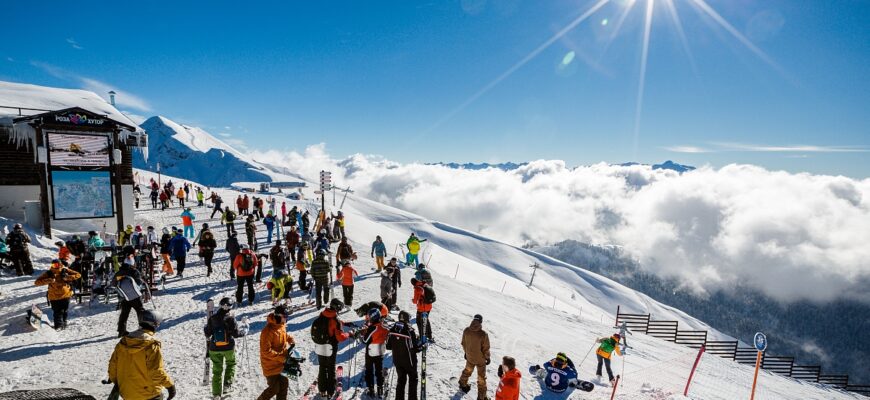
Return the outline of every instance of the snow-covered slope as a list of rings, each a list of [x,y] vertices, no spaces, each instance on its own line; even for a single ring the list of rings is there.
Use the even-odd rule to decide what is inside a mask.
[[[675,318],[699,326],[703,324],[679,312],[656,303],[612,281],[528,251],[520,249],[369,201],[349,196],[343,210],[348,215],[347,231],[360,258],[355,263],[361,274],[355,291],[354,304],[377,299],[379,278],[373,273],[369,247],[376,233],[385,238],[390,253],[403,253],[395,246],[412,231],[430,239],[422,254],[432,264],[438,300],[432,313],[433,335],[439,343],[429,349],[429,395],[434,399],[460,399],[450,378],[457,376],[464,363],[459,345],[462,330],[476,313],[481,313],[492,343],[493,366],[488,369],[490,398],[498,383],[494,366],[504,354],[515,357],[523,374],[521,399],[610,399],[610,388],[598,387],[590,394],[548,395],[526,372],[527,365],[542,363],[561,350],[573,358],[584,379],[594,376],[595,358],[590,356],[595,338],[612,333],[612,312],[616,304]],[[39,332],[27,332],[23,316],[24,308],[44,298],[44,288],[32,287],[32,278],[4,278],[0,307],[0,391],[46,387],[75,387],[102,398],[110,389],[98,383],[105,377],[107,361],[117,340],[114,335],[117,312],[112,305],[73,305],[68,330],[55,332],[44,326]],[[208,279],[195,251],[190,253],[185,280],[171,279],[156,298],[156,304],[167,318],[158,333],[169,373],[177,384],[180,399],[208,398],[208,388],[198,385],[202,375],[204,344],[202,333],[205,301],[231,295],[235,288],[227,277],[228,261],[223,250],[215,258],[216,273]],[[628,338],[634,349],[614,363],[614,371],[623,375],[618,399],[678,399],[697,351],[636,333]],[[732,399],[748,397],[753,370],[713,356],[704,355],[689,397],[695,399]],[[254,399],[265,386],[257,356],[259,337],[269,305],[261,288],[257,305],[238,309],[235,314],[252,320],[252,332],[238,345],[238,369],[233,399]],[[857,397],[827,388],[761,372],[758,399],[848,399]],[[316,313],[309,309],[292,315],[287,327],[306,356],[313,349],[308,329]],[[145,209],[137,211],[137,222],[158,227],[180,224],[178,207],[164,211]],[[197,229],[203,221],[211,224],[221,245],[227,234],[206,208],[195,208]],[[364,355],[351,342],[343,345],[337,358],[349,371],[352,358],[361,361]],[[410,269],[402,269],[403,285],[399,290],[399,307],[411,309]],[[299,384],[291,383],[291,393],[297,393],[316,377],[315,357],[310,357]],[[541,264],[532,288],[525,287],[530,262]],[[44,269],[51,254],[42,249],[33,249],[39,269]],[[360,383],[361,367],[349,372],[349,385]],[[296,205],[314,211],[314,203],[286,201],[288,206]],[[238,192],[218,190],[226,200],[234,199]],[[261,253],[265,251],[265,232],[260,230]],[[352,312],[341,318],[358,320]],[[267,278],[271,270],[268,266],[263,273]],[[151,174],[139,171],[146,180]],[[385,366],[393,364],[388,355]]]

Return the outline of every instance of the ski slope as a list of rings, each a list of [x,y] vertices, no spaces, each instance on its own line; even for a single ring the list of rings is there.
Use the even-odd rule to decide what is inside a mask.
[[[590,354],[595,338],[612,334],[613,314],[617,303],[633,311],[647,311],[707,330],[702,322],[607,279],[538,254],[350,195],[342,208],[347,217],[347,232],[359,257],[355,265],[361,274],[355,292],[354,305],[377,299],[379,279],[373,272],[369,249],[375,235],[382,235],[390,253],[403,253],[396,245],[404,242],[411,231],[428,240],[421,258],[430,259],[438,298],[431,316],[433,335],[439,344],[429,349],[429,395],[434,399],[461,399],[449,378],[458,376],[464,363],[459,344],[461,333],[474,314],[481,313],[492,343],[493,365],[488,368],[489,393],[492,398],[498,382],[495,366],[504,354],[515,357],[524,376],[521,390],[523,399],[610,399],[610,388],[597,387],[592,393],[555,396],[544,392],[526,371],[528,365],[543,363],[560,351],[570,354],[584,379],[594,376],[595,358]],[[0,391],[49,387],[75,387],[99,398],[108,395],[109,387],[101,385],[116,338],[117,312],[112,304],[72,305],[68,330],[56,332],[46,326],[31,333],[22,315],[29,304],[44,303],[45,287],[33,287],[33,277],[4,277],[0,288]],[[218,251],[214,263],[216,271],[209,279],[195,251],[190,252],[184,279],[171,278],[154,302],[167,319],[158,331],[168,372],[175,381],[180,399],[206,399],[211,389],[199,385],[203,374],[205,301],[232,295],[236,287],[228,281],[226,252]],[[614,372],[624,376],[616,399],[683,399],[682,389],[697,351],[636,333],[627,339],[633,347],[626,357],[614,360]],[[258,360],[259,335],[270,307],[266,290],[261,288],[256,305],[235,310],[237,318],[248,317],[252,322],[252,332],[237,345],[238,371],[233,399],[254,399],[265,387]],[[703,356],[689,399],[727,399],[748,398],[752,369],[712,356]],[[859,396],[762,372],[757,393],[759,399],[855,399]],[[158,228],[181,224],[179,207],[153,211],[145,200],[136,214],[137,223]],[[316,313],[309,308],[291,316],[287,327],[303,354],[310,354],[313,347],[307,331]],[[209,219],[210,209],[194,207],[197,231],[204,221],[212,225],[221,249],[226,236],[218,218]],[[38,270],[44,270],[53,254],[47,246],[54,240],[43,240],[31,249]],[[291,382],[291,393],[298,393],[312,381],[317,373],[313,354],[303,366],[304,373],[298,384]],[[408,282],[414,271],[402,269],[403,286],[399,290],[399,307],[411,310],[412,291]],[[337,360],[348,369],[352,356],[361,363],[364,355],[350,343],[343,344]],[[532,287],[526,286],[533,262],[541,264]],[[232,203],[239,192],[218,189],[226,202]],[[313,201],[287,202],[288,209],[294,204],[315,212]],[[346,374],[353,385],[361,380],[361,370]],[[266,252],[265,231],[259,230],[260,252]],[[353,312],[341,315],[344,319],[359,320]],[[138,171],[147,182],[149,172]],[[268,279],[270,266],[262,274]],[[128,328],[136,324],[133,316]],[[384,366],[392,365],[388,356]],[[0,222],[11,227],[12,221]]]

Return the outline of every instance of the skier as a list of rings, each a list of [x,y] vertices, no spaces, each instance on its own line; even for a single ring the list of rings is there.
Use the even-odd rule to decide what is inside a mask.
[[[544,386],[550,391],[556,393],[562,393],[571,388],[578,387],[577,372],[575,366],[565,353],[559,352],[555,358],[545,363],[543,367],[539,365],[534,365],[529,368],[529,372],[539,379],[543,381]]]
[[[435,285],[431,274],[424,263],[420,263],[417,267],[415,274],[415,278],[420,281],[424,282],[431,287]]]
[[[219,301],[219,309],[208,320],[203,332],[208,340],[208,350],[209,358],[212,362],[212,394],[217,400],[225,393],[231,392],[235,374],[236,357],[235,352],[235,339],[247,334],[246,329],[239,329],[231,312],[233,305],[231,298],[225,297]],[[224,372],[224,365],[227,366]]]
[[[145,311],[139,289],[144,283],[139,271],[135,266],[135,250],[130,245],[123,249],[124,260],[119,269],[114,276],[115,285],[119,288],[119,307],[121,312],[119,316],[118,325],[118,336],[122,337],[127,334],[127,321],[131,310],[135,310],[139,321],[142,322],[142,313]]]
[[[198,241],[199,251],[199,255],[203,260],[204,263],[207,268],[207,278],[212,272],[212,261],[217,243],[207,223],[203,223],[199,238],[194,243],[196,245]]]
[[[213,204],[213,210],[210,216],[210,219],[214,217],[215,213],[221,214],[223,218],[223,212],[222,205],[223,201],[220,196],[216,195],[213,191],[214,196],[212,200]],[[229,207],[227,207],[227,210],[229,210]]]
[[[25,274],[32,276],[34,272],[31,260],[28,246],[31,241],[29,235],[24,232],[21,223],[16,223],[13,227],[13,231],[8,234],[6,238],[6,243],[9,248],[9,256],[12,260],[13,265],[16,271],[16,276],[21,276]]]
[[[254,223],[254,215],[248,215],[245,224],[245,230],[247,239],[247,243],[250,248],[255,251],[258,250],[256,237],[256,233],[257,229]]]
[[[159,198],[161,205],[161,211],[164,211],[167,207],[168,209],[168,203],[169,197],[164,189],[162,192],[161,190],[159,194]]]
[[[397,296],[398,290],[401,286],[401,271],[398,265],[396,256],[391,258],[391,259],[385,268],[386,270],[390,271],[393,283],[393,289],[390,301],[391,307],[392,310],[398,309],[397,304]]]
[[[395,390],[396,400],[405,400],[405,387],[407,382],[408,387],[407,392],[408,400],[417,400],[417,390],[418,378],[417,367],[418,361],[417,354],[421,349],[416,333],[409,321],[410,317],[409,313],[405,311],[399,311],[398,320],[391,329],[386,345],[386,349],[392,351],[392,356],[395,372],[397,375],[397,385]]]
[[[377,271],[380,272],[385,266],[384,261],[387,251],[384,243],[382,240],[381,236],[377,235],[375,240],[372,244],[371,252],[371,256],[376,259],[376,263]]]
[[[286,332],[286,326],[288,311],[284,306],[279,305],[267,317],[266,327],[260,333],[260,355],[261,367],[268,386],[256,400],[268,400],[275,397],[279,400],[287,400],[289,379],[281,374],[288,355],[295,346],[294,339]]]
[[[149,196],[151,201],[152,207],[152,209],[156,209],[159,195],[158,194],[158,190],[152,188]]]
[[[170,244],[172,237],[170,233],[168,228],[164,227],[162,230],[162,235],[160,241],[160,253],[163,261],[162,268],[163,271],[166,276],[170,276],[174,275],[174,270],[173,270],[170,257],[171,253],[171,248]]]
[[[166,400],[174,399],[177,393],[173,382],[165,371],[160,341],[156,339],[155,334],[162,320],[159,314],[155,311],[146,310],[142,312],[139,323],[140,329],[122,337],[112,353],[109,363],[108,370],[109,381],[117,385],[121,399],[162,399],[162,388],[166,389],[168,393]]]
[[[272,303],[273,307],[280,301],[284,299],[291,299],[291,296],[293,280],[292,275],[282,269],[275,269],[270,279],[267,283],[267,287],[270,291]]]
[[[459,387],[463,392],[468,393],[471,388],[468,381],[472,373],[476,368],[477,376],[478,400],[487,400],[486,370],[486,366],[490,364],[490,343],[488,335],[482,328],[483,317],[478,313],[473,318],[469,326],[464,329],[461,341],[461,345],[464,351],[465,367],[461,373],[459,380]]]
[[[229,255],[228,259],[231,260],[229,274],[231,279],[235,279],[235,268],[233,264],[234,261],[241,250],[240,246],[238,242],[237,236],[235,232],[231,232],[229,235],[225,245],[225,249]]]
[[[300,219],[301,220],[302,230],[303,233],[311,231],[310,230],[310,215],[308,210],[306,210],[302,215]]]
[[[296,263],[296,254],[297,248],[300,244],[301,239],[296,227],[297,226],[291,226],[290,230],[286,233],[285,237],[288,250],[291,256],[291,259],[294,264]]]
[[[191,247],[191,245],[187,238],[179,232],[170,241],[169,245],[176,262],[177,274],[178,278],[183,278],[183,274],[186,263],[186,256]]]
[[[236,213],[234,212],[227,206],[221,217],[221,223],[225,224],[228,235],[232,233],[233,235],[236,231],[235,228],[234,221],[236,217]]]
[[[384,269],[384,270],[380,272],[381,277],[380,284],[380,297],[382,302],[386,305],[388,309],[392,309],[394,304],[391,303],[393,291],[394,291],[393,284],[393,279],[390,273],[392,271]]]
[[[499,385],[495,394],[495,400],[519,400],[520,385],[522,376],[516,368],[516,362],[514,358],[509,356],[504,356],[501,364],[498,370],[498,375],[500,379]]]
[[[331,267],[327,259],[327,253],[323,250],[318,250],[316,258],[312,262],[310,272],[314,281],[316,302],[317,309],[322,308],[322,305],[328,303],[330,300],[330,295],[329,288],[331,284]]]
[[[236,303],[241,305],[245,285],[248,291],[248,305],[252,305],[255,299],[254,282],[255,271],[258,264],[257,258],[247,245],[242,245],[240,254],[238,254],[234,260],[233,265],[236,271],[237,278]]]
[[[303,242],[298,249],[298,253],[295,258],[295,264],[296,268],[299,272],[299,287],[303,292],[308,290],[307,278],[308,268],[310,268],[313,258],[308,242]]]
[[[342,237],[336,251],[336,256],[337,266],[342,265],[346,262],[355,259],[355,254],[352,247],[349,243],[346,237]]]
[[[267,244],[272,244],[272,237],[274,229],[275,223],[275,218],[271,209],[267,214],[263,220],[264,225],[266,226],[267,234]]]
[[[342,211],[338,211],[338,215],[332,215],[333,223],[333,236],[338,239],[346,238],[345,231],[344,226],[345,228],[345,223],[344,216]]]
[[[380,306],[369,310],[367,314],[368,318],[368,322],[363,333],[363,340],[366,345],[365,362],[365,380],[367,388],[367,394],[371,397],[377,396],[379,398],[383,396],[384,377],[383,366],[383,360],[386,349],[385,344],[388,337],[389,331],[383,324]]]
[[[183,225],[183,236],[193,239],[195,235],[193,224],[195,217],[191,211],[191,208],[186,208],[181,214],[182,221]],[[179,200],[182,201],[182,199]]]
[[[313,322],[311,328],[311,334],[315,347],[314,351],[318,356],[319,365],[318,388],[321,398],[326,399],[331,398],[336,389],[336,381],[335,370],[339,343],[349,338],[352,335],[343,331],[343,323],[337,318],[337,314],[344,308],[344,304],[338,299],[332,299],[328,306]]]
[[[598,362],[597,364],[596,375],[600,382],[602,375],[602,365],[606,366],[606,371],[608,375],[608,378],[611,384],[615,383],[613,374],[611,368],[611,357],[613,352],[615,351],[617,355],[621,356],[620,345],[621,334],[616,333],[608,338],[600,338],[595,342],[600,344],[596,352]]]
[[[79,279],[82,276],[77,272],[67,268],[59,259],[54,259],[49,270],[40,275],[35,281],[35,285],[39,286],[48,285],[48,294],[47,296],[52,308],[54,323],[54,329],[59,330],[66,329],[67,325],[67,312],[73,291],[69,283]]]
[[[179,189],[176,194],[180,207],[184,208],[185,206],[185,198],[186,194],[185,190],[181,187],[179,187]]]
[[[282,245],[282,241],[278,239],[275,244],[270,250],[269,257],[272,261],[273,270],[279,270],[277,269],[285,270],[287,267],[287,257],[284,246]]]
[[[358,272],[353,267],[350,260],[345,260],[341,269],[336,278],[341,281],[344,301],[345,305],[349,307],[352,305],[354,286],[354,278],[358,276]]]
[[[421,240],[412,232],[406,243],[406,246],[408,250],[406,257],[406,264],[411,265],[413,261],[415,266],[419,263],[418,256],[421,247],[420,243],[427,241],[429,239],[423,239]]]
[[[419,281],[415,278],[412,278],[411,281],[414,291],[412,302],[416,305],[416,322],[422,336],[425,336],[428,341],[435,342],[431,333],[431,324],[432,296],[427,296],[427,292],[434,295],[434,291],[423,282]],[[426,319],[425,327],[421,326],[423,322],[422,313],[426,313],[431,317]]]

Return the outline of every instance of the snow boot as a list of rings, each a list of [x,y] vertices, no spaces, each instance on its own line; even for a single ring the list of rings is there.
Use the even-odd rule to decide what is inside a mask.
[[[378,386],[377,389],[377,398],[383,398],[383,392],[384,394],[383,386]]]
[[[466,394],[470,392],[471,388],[471,386],[466,384],[467,385],[464,385],[460,384],[459,387],[462,392],[466,393]]]

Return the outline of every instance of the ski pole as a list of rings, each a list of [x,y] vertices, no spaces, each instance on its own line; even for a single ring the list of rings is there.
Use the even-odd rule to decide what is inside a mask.
[[[595,347],[598,342],[596,340],[590,348],[586,355],[584,357],[582,361],[577,365],[578,369],[580,368],[591,353],[592,351]]]

